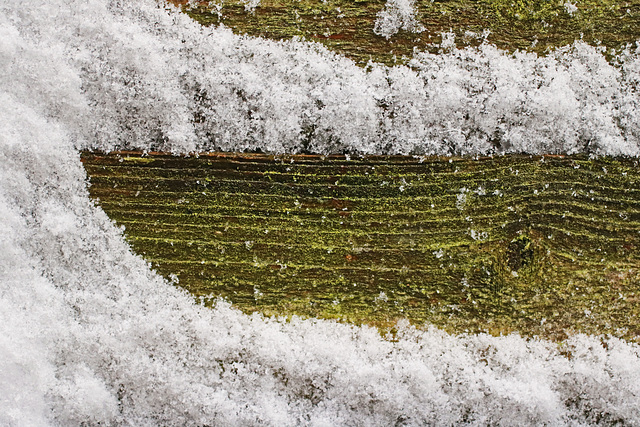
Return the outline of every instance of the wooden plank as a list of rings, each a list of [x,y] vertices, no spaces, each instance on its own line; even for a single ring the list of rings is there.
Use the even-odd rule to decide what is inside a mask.
[[[639,335],[640,179],[637,159],[566,156],[507,156],[482,158],[342,157],[218,153],[184,157],[160,153],[119,152],[107,154],[83,153],[82,160],[90,179],[89,193],[116,223],[123,226],[133,249],[147,259],[165,277],[177,277],[179,284],[197,296],[224,296],[246,312],[259,311],[267,314],[315,316],[389,328],[401,317],[419,325],[428,322],[453,332],[519,333],[560,339],[573,332],[605,333],[636,341]]]
[[[543,55],[553,48],[572,44],[576,40],[583,40],[591,44],[601,44],[608,48],[618,49],[629,43],[634,44],[640,33],[640,0],[576,0],[571,2],[540,0],[465,0],[415,1],[415,20],[423,27],[423,31],[416,33],[402,30],[388,39],[374,33],[377,15],[385,7],[385,0],[261,0],[259,6],[252,11],[245,8],[246,2],[240,0],[188,2],[184,0],[171,0],[203,25],[216,25],[221,23],[239,33],[287,41],[295,37],[320,43],[364,66],[371,60],[389,65],[405,63],[413,56],[414,48],[435,53],[441,49],[442,34],[452,32],[455,36],[455,44],[459,47],[478,45],[484,39],[502,49],[531,51]]]

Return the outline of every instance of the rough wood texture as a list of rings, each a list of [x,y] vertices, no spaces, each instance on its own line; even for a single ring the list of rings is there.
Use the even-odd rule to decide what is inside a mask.
[[[125,233],[135,251],[147,258],[162,275],[175,278],[195,296],[218,295],[227,298],[244,310],[273,314],[318,316],[387,327],[401,317],[418,324],[426,321],[452,331],[504,333],[513,331],[559,339],[571,332],[606,333],[636,341],[639,335],[640,181],[637,160],[554,156],[511,156],[479,159],[391,157],[369,157],[350,160],[342,157],[211,154],[190,157],[122,152],[105,155],[86,153],[81,156],[90,178],[90,194],[115,222],[126,227]]]
[[[640,33],[640,1],[636,0],[444,0],[419,0],[415,2],[417,20],[425,29],[419,33],[401,31],[388,39],[375,34],[373,30],[378,13],[384,8],[385,0],[261,0],[260,5],[252,11],[247,11],[242,0],[195,1],[189,7],[186,0],[171,0],[198,21],[206,25],[222,23],[239,33],[285,40],[295,37],[318,42],[353,59],[362,66],[370,60],[387,64],[405,63],[412,55],[414,48],[437,52],[444,32],[454,32],[457,46],[477,45],[483,37],[479,36],[488,30],[487,40],[501,48],[513,51],[519,49],[543,54],[551,48],[567,45],[581,38],[590,44],[601,43],[608,48],[617,49],[628,43],[634,43]]]

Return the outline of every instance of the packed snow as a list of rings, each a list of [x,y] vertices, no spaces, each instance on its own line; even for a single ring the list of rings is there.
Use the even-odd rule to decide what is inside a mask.
[[[618,339],[576,335],[561,344],[516,336],[450,335],[426,326],[423,331],[401,323],[395,340],[383,339],[375,329],[313,319],[288,321],[244,315],[222,300],[209,310],[153,272],[143,259],[131,252],[120,230],[88,196],[86,175],[80,162],[79,149],[159,149],[182,153],[200,150],[258,150],[274,152],[423,153],[578,152],[638,155],[638,101],[640,62],[636,48],[621,53],[615,65],[610,65],[599,50],[579,42],[542,58],[526,53],[508,54],[486,44],[477,49],[449,49],[440,55],[417,54],[410,67],[387,68],[372,64],[365,70],[317,45],[300,42],[274,42],[237,36],[224,28],[202,28],[171,8],[148,0],[0,0],[0,262],[0,425],[437,425],[467,424],[537,425],[640,424],[640,347]]]

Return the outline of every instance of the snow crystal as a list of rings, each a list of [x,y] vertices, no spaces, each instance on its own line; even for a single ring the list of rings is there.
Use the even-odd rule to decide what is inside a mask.
[[[415,0],[387,0],[384,9],[377,14],[377,18],[374,25],[374,33],[388,39],[402,29],[402,30],[417,33],[424,31],[424,27],[419,22],[416,18]]]
[[[464,187],[459,190],[459,194],[456,197],[456,202],[455,204],[457,209],[463,211],[467,203],[467,193],[470,191],[466,188]]]
[[[564,4],[565,11],[570,15],[573,16],[574,14],[578,9],[575,3],[569,2],[571,1],[566,1]]]
[[[260,4],[260,0],[242,0],[243,5],[244,3],[245,10],[251,13],[253,13],[255,10]]]

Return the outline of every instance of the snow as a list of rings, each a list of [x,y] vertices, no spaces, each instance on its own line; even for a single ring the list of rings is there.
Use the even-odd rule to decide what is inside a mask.
[[[415,0],[387,0],[384,9],[377,13],[377,18],[374,27],[374,33],[388,39],[402,29],[402,30],[417,33],[424,31],[423,27],[416,18],[417,11],[415,5]]]
[[[565,1],[565,2],[563,5],[567,14],[568,14],[571,16],[575,15],[574,14],[578,9],[578,8],[575,3],[573,3],[569,1]]]
[[[422,331],[401,323],[397,340],[382,339],[375,329],[313,319],[274,319],[244,315],[222,300],[212,310],[194,303],[190,295],[159,277],[142,258],[132,253],[119,230],[89,198],[78,150],[122,148],[171,151],[259,149],[272,152],[299,151],[370,153],[476,153],[508,151],[586,151],[638,155],[638,55],[633,48],[620,55],[617,67],[608,64],[597,49],[578,42],[543,59],[522,52],[512,56],[487,44],[476,50],[450,50],[439,56],[420,54],[414,59],[414,68],[370,66],[366,71],[318,46],[295,42],[273,42],[236,36],[225,28],[201,28],[173,9],[145,0],[52,0],[47,2],[0,0],[0,242],[0,425],[416,425],[437,424],[567,425],[640,423],[640,347],[618,339],[577,335],[560,344],[517,336],[451,335],[430,327]],[[506,138],[492,142],[497,132]]]
[[[243,0],[243,2],[245,6],[245,10],[249,12],[253,13],[255,10],[260,4],[260,0]]]

